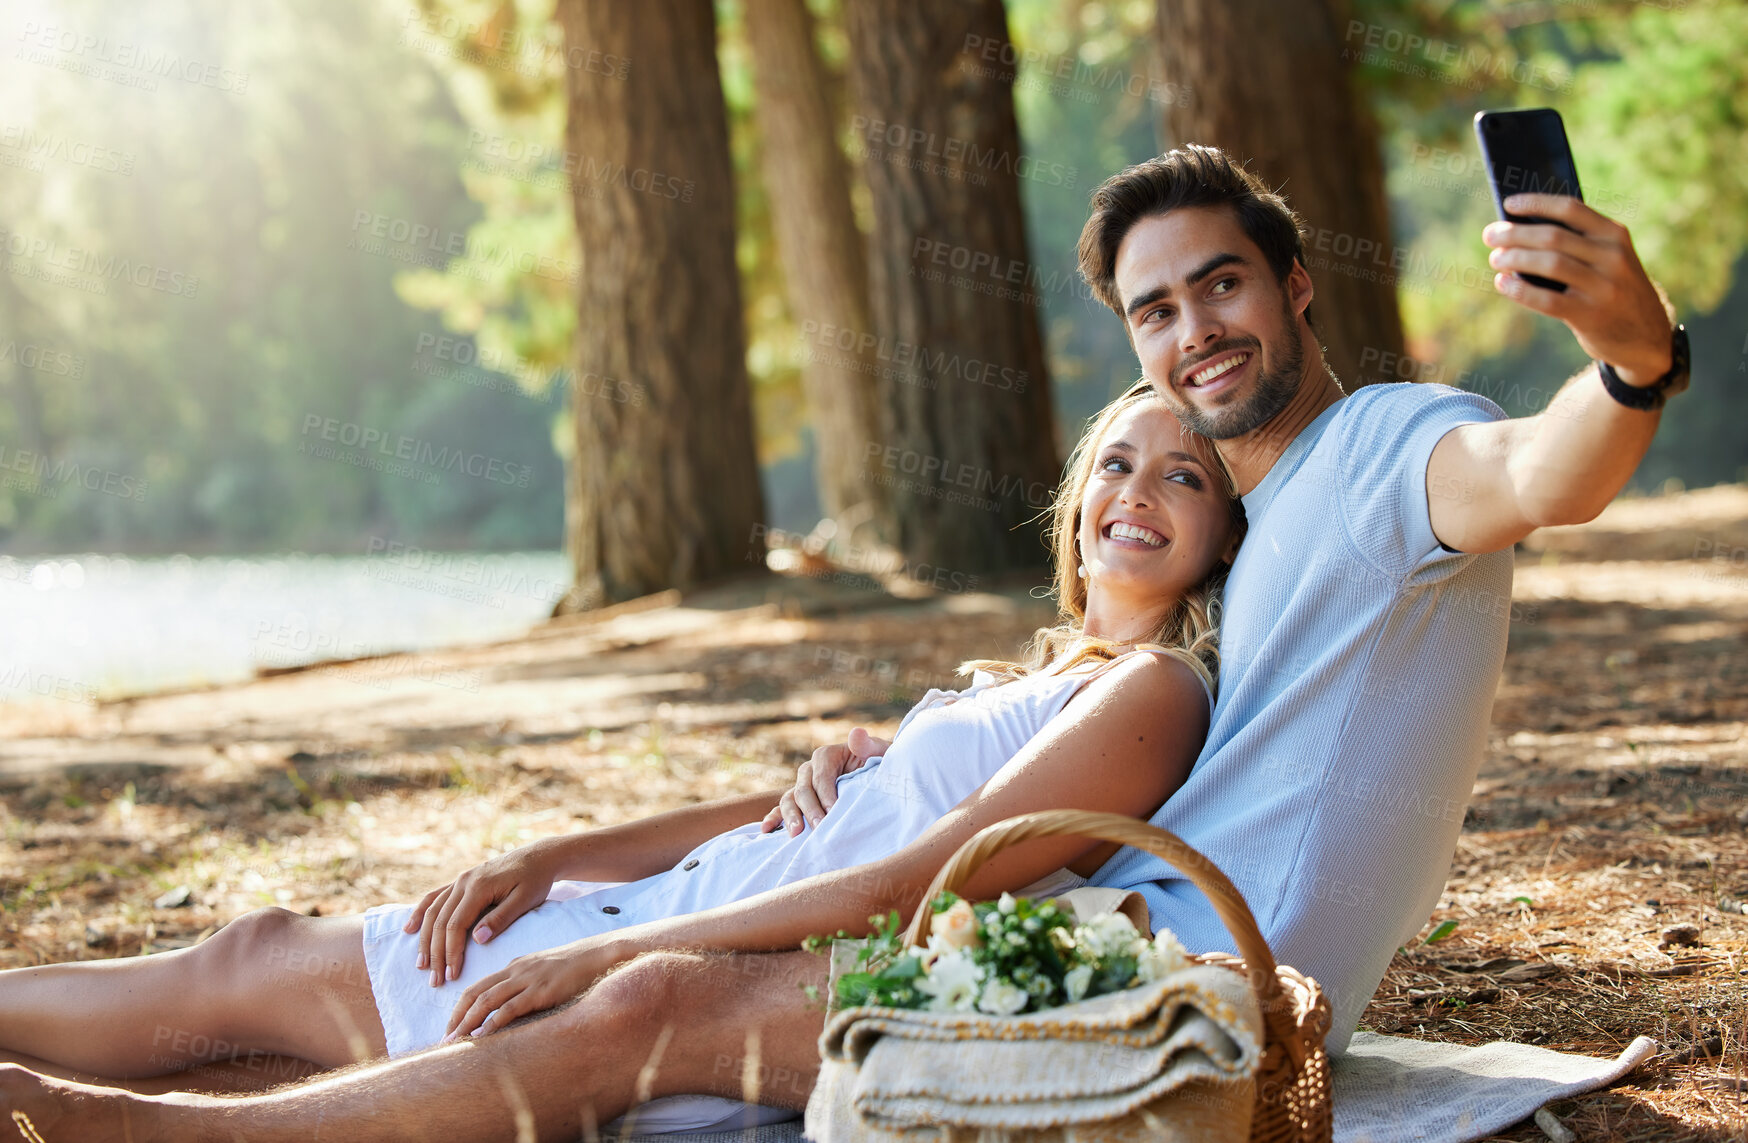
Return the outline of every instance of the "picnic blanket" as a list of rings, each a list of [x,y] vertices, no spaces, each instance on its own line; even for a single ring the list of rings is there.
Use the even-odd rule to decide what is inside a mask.
[[[1528,1117],[1549,1101],[1610,1086],[1656,1052],[1658,1044],[1640,1035],[1614,1059],[1596,1058],[1504,1041],[1474,1047],[1359,1032],[1353,1036],[1346,1053],[1332,1061],[1335,1139],[1344,1143],[1380,1143],[1409,1140],[1430,1143],[1464,1143],[1490,1135]]]
[[[1474,1047],[1357,1032],[1344,1055],[1332,1060],[1336,1143],[1471,1143],[1527,1118],[1550,1101],[1610,1086],[1654,1054],[1658,1046],[1650,1037],[1638,1037],[1614,1059],[1583,1056],[1505,1041]],[[741,1131],[638,1136],[639,1143],[799,1143],[803,1138],[799,1113],[795,1120]]]

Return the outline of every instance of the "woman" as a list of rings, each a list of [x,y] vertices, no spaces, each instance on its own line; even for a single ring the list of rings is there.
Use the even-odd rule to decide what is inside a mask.
[[[931,691],[906,717],[885,754],[844,779],[831,814],[801,833],[760,829],[760,809],[745,798],[658,816],[633,826],[543,842],[481,866],[412,907],[382,906],[360,917],[312,918],[273,909],[247,914],[195,948],[141,958],[0,972],[0,1055],[52,1074],[137,1080],[244,1053],[270,1053],[328,1067],[491,1030],[574,997],[616,964],[649,948],[792,948],[802,934],[865,930],[870,901],[912,901],[946,854],[988,818],[1065,805],[1148,817],[1185,778],[1205,736],[1212,697],[1214,618],[1219,584],[1243,534],[1242,512],[1208,443],[1185,430],[1149,389],[1127,395],[1098,416],[1072,456],[1051,520],[1062,623],[1039,632],[1024,663],[976,662],[974,684],[963,692]],[[1012,848],[991,862],[968,889],[1056,891],[1095,871],[1116,847],[1048,838]]]

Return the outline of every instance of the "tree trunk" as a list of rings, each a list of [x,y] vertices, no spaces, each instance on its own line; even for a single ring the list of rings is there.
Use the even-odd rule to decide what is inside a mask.
[[[669,588],[685,588],[763,563],[755,528],[762,515],[745,360],[742,301],[734,249],[734,191],[711,0],[638,0],[637,4],[562,0],[558,7],[566,41],[567,155],[581,255],[578,324],[571,395],[575,450],[569,467],[566,530],[575,583],[559,610],[588,608]]]
[[[1403,352],[1404,336],[1396,298],[1392,240],[1376,123],[1351,84],[1342,38],[1347,19],[1347,0],[1158,0],[1156,28],[1164,79],[1184,93],[1164,111],[1163,136],[1169,147],[1192,142],[1218,146],[1243,162],[1283,195],[1308,224],[1307,257],[1316,292],[1311,308],[1330,366],[1346,389],[1381,379],[1376,363]]]
[[[752,57],[763,173],[790,309],[807,337],[825,329],[870,329],[867,266],[864,245],[851,208],[849,168],[838,142],[839,126],[828,99],[826,71],[815,44],[813,18],[804,0],[756,0],[743,6],[747,39]],[[802,376],[815,443],[818,489],[825,513],[836,520],[869,518],[880,534],[876,490],[864,465],[868,443],[881,438],[877,381],[866,369],[865,353],[810,352]]]
[[[891,498],[900,548],[918,579],[1037,567],[1048,560],[1037,518],[1061,474],[1044,353],[1036,309],[1004,283],[1024,280],[1030,268],[1019,187],[1020,176],[1060,184],[1074,173],[1022,153],[1011,99],[1012,72],[985,62],[1001,57],[1008,33],[1001,0],[848,0],[845,13],[854,96],[853,134],[861,150],[875,214],[871,256],[872,349],[885,401],[887,439],[864,451],[869,474]]]

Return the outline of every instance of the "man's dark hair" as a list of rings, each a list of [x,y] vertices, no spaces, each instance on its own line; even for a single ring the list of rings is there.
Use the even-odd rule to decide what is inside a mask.
[[[1304,262],[1303,222],[1279,194],[1217,147],[1190,144],[1132,166],[1107,179],[1092,193],[1092,213],[1079,238],[1078,255],[1080,273],[1096,296],[1120,317],[1124,317],[1115,282],[1115,264],[1119,247],[1133,226],[1144,219],[1184,207],[1230,206],[1245,234],[1257,245],[1279,281],[1284,282],[1295,260]]]

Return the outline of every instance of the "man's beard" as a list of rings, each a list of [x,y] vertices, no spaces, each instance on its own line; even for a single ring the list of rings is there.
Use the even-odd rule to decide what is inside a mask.
[[[1259,373],[1252,394],[1247,400],[1211,410],[1194,405],[1183,391],[1168,386],[1167,395],[1179,420],[1187,427],[1210,439],[1227,440],[1245,435],[1269,422],[1287,406],[1302,382],[1303,353],[1295,329],[1295,321],[1290,309],[1283,303],[1283,327],[1287,332],[1280,342],[1279,353],[1269,355],[1277,364],[1275,369]],[[1244,349],[1255,340],[1254,339],[1218,343],[1199,359],[1204,361],[1232,349]],[[1261,356],[1260,345],[1251,349],[1252,355]],[[1179,370],[1186,378],[1195,367]]]

